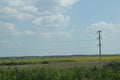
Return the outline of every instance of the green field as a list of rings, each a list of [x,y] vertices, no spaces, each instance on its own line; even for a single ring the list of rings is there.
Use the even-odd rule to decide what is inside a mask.
[[[3,66],[19,66],[17,65],[21,66],[22,64],[22,66],[26,65],[30,65],[34,67],[35,64],[35,66],[37,65],[41,66],[50,65],[48,66],[53,67],[53,65],[59,67],[63,67],[62,65],[64,65],[64,67],[74,66],[81,66],[81,65],[85,66],[89,66],[94,65],[92,66],[97,66],[99,62],[99,57],[96,56],[92,57],[86,56],[88,57],[46,57],[38,58],[34,57],[30,58],[32,57],[28,58],[13,58],[1,59],[0,61],[0,65]],[[104,65],[105,64],[112,61],[120,61],[120,56],[106,56],[102,57],[102,61]]]
[[[0,80],[120,80],[120,56],[105,56],[102,58],[103,68],[100,69],[99,66],[99,57],[95,56],[96,57],[54,57],[50,57],[34,58],[36,57],[30,58],[11,58],[1,59],[0,62]]]

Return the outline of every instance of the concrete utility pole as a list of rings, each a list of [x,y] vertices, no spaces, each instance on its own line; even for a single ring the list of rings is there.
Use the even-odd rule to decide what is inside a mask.
[[[99,44],[99,67],[102,68],[102,55],[101,52],[102,54],[101,48],[101,44],[102,46],[101,41],[101,32],[103,32],[99,30],[97,33],[98,33],[98,38],[99,42],[98,46]]]

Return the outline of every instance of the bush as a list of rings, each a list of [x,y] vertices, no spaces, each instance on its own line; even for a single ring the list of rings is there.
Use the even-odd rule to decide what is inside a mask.
[[[43,61],[42,64],[49,64],[49,62],[47,61]]]

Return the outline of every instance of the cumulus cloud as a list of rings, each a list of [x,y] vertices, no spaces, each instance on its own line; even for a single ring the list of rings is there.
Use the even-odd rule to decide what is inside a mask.
[[[89,31],[94,31],[97,30],[95,31],[100,30],[107,32],[109,31],[110,32],[120,32],[120,23],[109,23],[102,21],[97,23],[91,24],[91,26],[86,29]]]
[[[79,0],[53,0],[56,1],[59,6],[65,7],[69,8],[70,7],[76,2]]]
[[[20,35],[20,32],[16,29],[15,24],[7,22],[0,22],[0,32],[1,34],[0,35],[5,36],[12,35],[16,36],[14,35]]]
[[[0,0],[0,18],[1,20],[0,25],[2,25],[2,27],[0,27],[0,30],[2,30],[4,29],[3,33],[10,33],[12,35],[24,34],[31,35],[36,35],[39,31],[39,33],[41,36],[44,35],[55,36],[63,35],[68,35],[68,33],[67,31],[65,32],[66,27],[68,26],[71,18],[69,17],[71,16],[65,16],[64,14],[67,10],[71,8],[73,4],[74,4],[79,0]],[[21,26],[15,23],[17,23],[22,24],[23,20],[27,24],[22,27],[29,26],[28,24],[32,23],[31,24],[30,26],[34,27],[34,28],[36,31],[33,32],[31,29],[25,30],[20,32],[17,28],[18,27],[20,27]],[[50,28],[54,31],[49,31],[49,29]],[[47,32],[43,30],[46,29],[47,29]],[[55,28],[60,28],[56,30]],[[40,31],[37,30],[38,28]]]
[[[55,27],[60,28],[67,27],[70,20],[70,17],[68,16],[64,17],[63,15],[52,15],[48,16],[45,16],[37,18],[34,20],[33,21],[34,24],[39,26],[50,27]]]
[[[108,41],[111,39],[118,39],[118,36],[116,35],[120,34],[120,23],[114,23],[110,22],[100,21],[101,22],[94,23],[87,27],[81,30],[85,33],[87,33],[91,35],[92,36],[96,36],[95,32],[96,34],[98,30],[101,30],[102,32],[101,36],[102,36],[104,40],[103,41],[105,40]]]
[[[46,12],[49,14],[52,14],[50,13],[55,14],[64,13],[67,9],[71,8],[74,3],[78,1],[79,0],[34,0],[33,3],[33,4],[39,8],[39,11]]]
[[[1,0],[0,2],[1,6],[0,4],[0,10],[1,8],[0,14],[4,14],[2,15],[6,14],[6,16],[14,19],[16,18],[21,20],[21,16],[23,21],[25,19],[35,18],[39,16],[41,16],[41,14],[44,15],[49,16],[50,14],[54,15],[59,14],[61,14],[73,5],[77,0],[13,0],[15,1],[11,0]]]
[[[1,16],[0,17],[5,19],[9,18],[19,20],[26,20],[30,19],[34,17],[32,13],[38,12],[37,11],[37,7],[36,7],[32,5],[31,4],[30,0],[13,0],[15,1],[9,0],[1,0],[0,2],[0,6],[1,12],[0,10],[0,15],[3,15]]]

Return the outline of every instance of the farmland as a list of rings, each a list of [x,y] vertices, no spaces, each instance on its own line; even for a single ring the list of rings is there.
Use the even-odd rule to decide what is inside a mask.
[[[90,62],[94,62],[92,63],[97,62],[99,61],[99,57],[98,56],[94,56],[90,57],[89,56],[81,57],[70,57],[66,56],[68,57],[39,57],[41,58],[37,57],[32,57],[18,58],[11,58],[1,59],[0,61],[0,65],[4,65],[11,64],[11,66],[13,62],[13,66],[15,63],[15,65],[24,64],[38,64],[48,62],[46,63],[51,63],[66,62],[79,62],[77,63],[81,62],[79,63]],[[103,62],[115,61],[119,60],[118,61],[120,60],[120,56],[103,56],[102,58]]]
[[[103,67],[101,70],[99,67],[99,57],[97,56],[88,56],[84,57],[39,57],[34,57],[16,58],[11,58],[1,59],[0,62],[0,80],[97,80],[119,80],[120,78],[120,67],[119,69],[120,63],[120,56],[104,56],[102,57]]]

